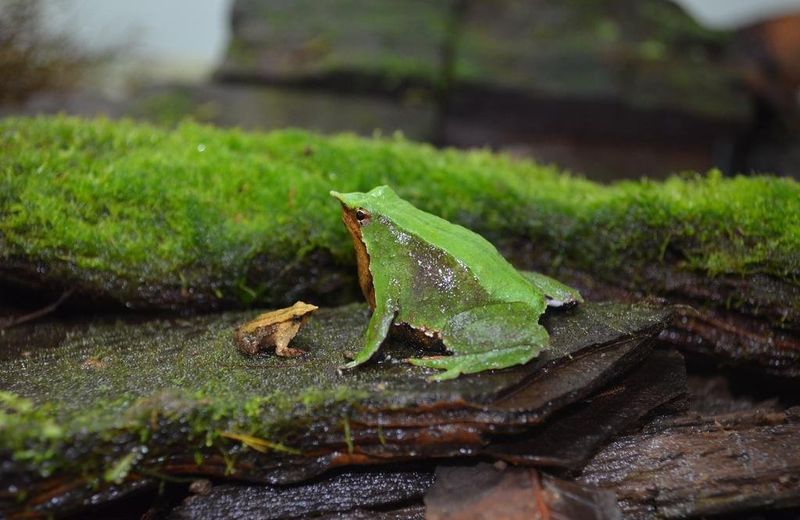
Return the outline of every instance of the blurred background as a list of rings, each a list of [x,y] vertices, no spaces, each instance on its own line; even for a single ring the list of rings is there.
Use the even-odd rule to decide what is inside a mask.
[[[264,130],[293,126],[324,132],[350,131],[365,135],[403,133],[407,138],[440,146],[487,147],[557,165],[599,180],[648,176],[656,179],[678,171],[717,168],[728,174],[763,172],[800,177],[800,0],[325,0],[136,0],[1,0],[0,5],[0,115],[52,113],[133,118],[170,126],[187,119],[218,125]]]

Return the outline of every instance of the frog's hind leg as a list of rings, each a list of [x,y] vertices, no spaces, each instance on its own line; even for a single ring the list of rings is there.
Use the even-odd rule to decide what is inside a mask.
[[[525,363],[537,356],[538,351],[525,346],[511,348],[501,349],[478,354],[443,356],[409,359],[409,363],[423,367],[445,370],[444,372],[431,376],[428,380],[439,381],[456,378],[460,375],[479,372],[490,369],[498,369]]]
[[[521,271],[519,272],[535,287],[544,294],[549,307],[569,307],[584,301],[578,290],[566,285],[559,281],[537,272]]]
[[[498,369],[526,363],[538,355],[541,350],[547,347],[549,340],[547,332],[538,322],[539,314],[527,304],[517,303],[502,303],[489,305],[468,310],[452,317],[442,332],[443,343],[454,355],[411,359],[407,361],[418,366],[445,370],[445,372],[432,376],[432,380],[442,380],[454,378],[461,374],[473,373],[491,369]]]

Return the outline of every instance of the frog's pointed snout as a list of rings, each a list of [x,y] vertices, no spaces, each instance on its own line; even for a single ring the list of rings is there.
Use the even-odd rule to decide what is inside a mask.
[[[337,199],[344,207],[349,208],[353,208],[357,206],[358,202],[356,196],[359,194],[355,193],[341,193],[334,190],[330,190],[330,195]]]
[[[334,190],[330,190],[330,195],[338,200],[343,206],[348,207],[352,207],[353,203],[351,199],[352,194],[344,193],[339,192]]]

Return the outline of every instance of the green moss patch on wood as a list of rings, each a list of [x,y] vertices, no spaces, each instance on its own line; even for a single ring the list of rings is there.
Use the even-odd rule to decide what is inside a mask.
[[[481,151],[438,150],[397,137],[364,139],[349,135],[326,137],[293,130],[263,134],[217,129],[188,123],[170,131],[138,123],[58,118],[5,118],[0,124],[0,264],[6,274],[22,265],[27,277],[81,289],[139,307],[201,307],[279,304],[302,295],[338,297],[344,287],[354,288],[353,252],[329,190],[357,191],[388,183],[415,205],[476,230],[492,240],[521,239],[532,245],[533,254],[546,259],[551,272],[564,265],[613,279],[620,268],[633,273],[630,284],[636,289],[636,273],[662,262],[709,276],[763,274],[797,285],[800,271],[800,185],[791,180],[768,177],[723,178],[719,173],[682,175],[661,183],[646,181],[599,185],[549,167]]]

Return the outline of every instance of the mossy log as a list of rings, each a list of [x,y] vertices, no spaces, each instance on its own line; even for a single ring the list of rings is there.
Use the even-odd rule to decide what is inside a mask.
[[[195,318],[72,325],[55,324],[12,329],[3,336],[0,393],[0,504],[6,509],[39,513],[69,511],[114,498],[176,474],[191,474],[272,483],[299,481],[334,467],[450,456],[486,455],[504,457],[484,450],[488,444],[535,429],[556,412],[599,391],[644,359],[669,313],[658,309],[611,304],[587,304],[571,310],[549,313],[544,323],[551,334],[551,347],[534,362],[502,371],[486,372],[435,384],[425,382],[431,372],[399,361],[420,353],[418,348],[399,340],[383,346],[381,359],[355,370],[339,371],[346,352],[357,349],[368,317],[366,306],[351,305],[335,309],[320,309],[293,342],[309,354],[288,359],[264,353],[249,357],[240,353],[233,342],[234,326],[253,317],[253,313],[229,313]],[[676,396],[671,389],[658,399],[638,408],[639,417]],[[583,444],[597,447],[602,440],[589,424],[585,432],[592,438]],[[618,430],[627,423],[597,421],[598,428]]]
[[[314,89],[300,89],[289,86],[233,85],[213,83],[198,85],[162,85],[146,89],[120,107],[115,117],[127,116],[154,122],[160,125],[173,126],[186,119],[227,127],[255,130],[274,130],[288,128],[302,128],[326,134],[345,131],[368,137],[382,131],[388,135],[398,131],[412,140],[429,141],[436,138],[438,117],[434,100],[424,97],[409,97],[400,101],[371,95],[354,95],[344,92]]]
[[[453,0],[434,2],[423,0],[383,0],[379,2],[367,2],[356,0],[336,0],[322,6],[312,0],[278,0],[269,2],[236,2],[232,11],[232,27],[234,35],[216,77],[230,81],[244,80],[276,83],[299,82],[324,78],[335,80],[337,75],[355,74],[363,80],[352,85],[359,89],[370,77],[376,81],[372,84],[382,90],[391,90],[399,82],[411,79],[422,85],[437,85],[442,73],[442,46],[448,37]]]
[[[747,118],[747,102],[744,93],[731,85],[736,76],[732,68],[723,66],[715,55],[730,41],[730,33],[707,28],[697,22],[678,3],[662,0],[645,0],[632,5],[619,1],[599,3],[571,0],[550,4],[536,4],[506,0],[490,3],[466,0],[457,30],[454,54],[454,90],[466,90],[477,85],[482,91],[526,94],[530,97],[587,99],[619,102],[618,111],[624,112],[626,106],[641,110],[671,109],[675,111],[732,121]],[[491,107],[502,108],[502,100],[495,99]],[[594,123],[588,119],[586,126],[591,127]],[[646,134],[651,129],[639,128]]]
[[[375,492],[388,482],[398,482],[400,489],[384,495],[384,504],[400,493],[420,493],[428,490],[425,500],[427,507],[415,519],[461,510],[469,502],[470,512],[487,514],[501,510],[530,519],[531,500],[538,496],[551,512],[564,511],[559,505],[568,505],[572,496],[585,498],[571,505],[615,511],[618,497],[626,518],[676,518],[712,516],[720,514],[738,517],[749,512],[798,507],[798,458],[792,441],[798,434],[798,409],[780,410],[768,407],[721,414],[703,415],[693,412],[679,416],[657,418],[640,432],[626,435],[611,443],[596,456],[577,481],[583,488],[528,469],[511,467],[501,471],[487,464],[438,468],[435,489],[428,489],[433,481],[432,470],[368,472],[356,476],[350,473],[317,482],[284,488],[253,486],[220,486],[204,497],[190,497],[175,513],[176,518],[212,518],[224,515],[244,518],[269,501],[273,517],[278,517],[282,511],[313,507],[321,512],[352,507],[351,489],[362,489],[360,503],[369,504]],[[344,486],[343,494],[320,505],[318,500],[302,498],[321,493],[339,482]],[[559,488],[566,494],[566,504],[548,504],[548,499],[559,498]],[[550,488],[554,493],[541,493],[541,487]],[[602,500],[604,493],[614,500]],[[299,496],[300,504],[292,503]]]
[[[710,276],[684,270],[677,265],[660,263],[641,270],[621,267],[616,274],[601,277],[593,277],[585,272],[561,268],[559,272],[562,279],[581,287],[588,299],[628,302],[639,301],[644,294],[657,297],[661,301],[679,305],[676,309],[677,316],[670,327],[661,334],[662,342],[675,346],[701,364],[717,365],[723,368],[739,367],[751,372],[790,378],[800,377],[800,324],[796,308],[800,298],[800,284],[786,283],[762,274]]]
[[[205,310],[253,305],[282,306],[298,300],[330,304],[358,300],[353,253],[329,190],[367,190],[384,182],[419,207],[476,230],[495,242],[515,264],[570,280],[595,299],[617,297],[629,301],[648,295],[694,306],[700,312],[677,322],[667,338],[678,346],[774,374],[800,377],[800,185],[791,180],[766,177],[723,178],[716,173],[671,178],[664,182],[625,182],[602,186],[541,165],[484,152],[439,151],[398,138],[362,139],[345,135],[327,138],[299,131],[252,134],[185,124],[172,131],[126,122],[88,121],[65,118],[3,119],[0,130],[0,276],[5,288],[21,286],[51,293],[54,299],[64,290],[76,290],[73,301],[111,301],[139,309]]]
[[[608,100],[619,100],[620,106],[646,110],[669,108],[723,120],[741,120],[749,115],[744,92],[732,86],[735,74],[716,57],[730,40],[730,33],[703,27],[678,5],[666,0],[642,0],[633,7],[621,2],[590,4],[584,1],[566,1],[550,4],[532,4],[510,0],[497,0],[489,4],[478,0],[384,0],[378,1],[330,0],[322,6],[312,0],[273,0],[269,2],[235,1],[232,16],[232,37],[223,62],[216,74],[217,80],[268,85],[301,85],[403,98],[426,97],[444,99],[450,113],[452,100],[477,89],[482,93],[522,94],[522,107],[535,97]]]

